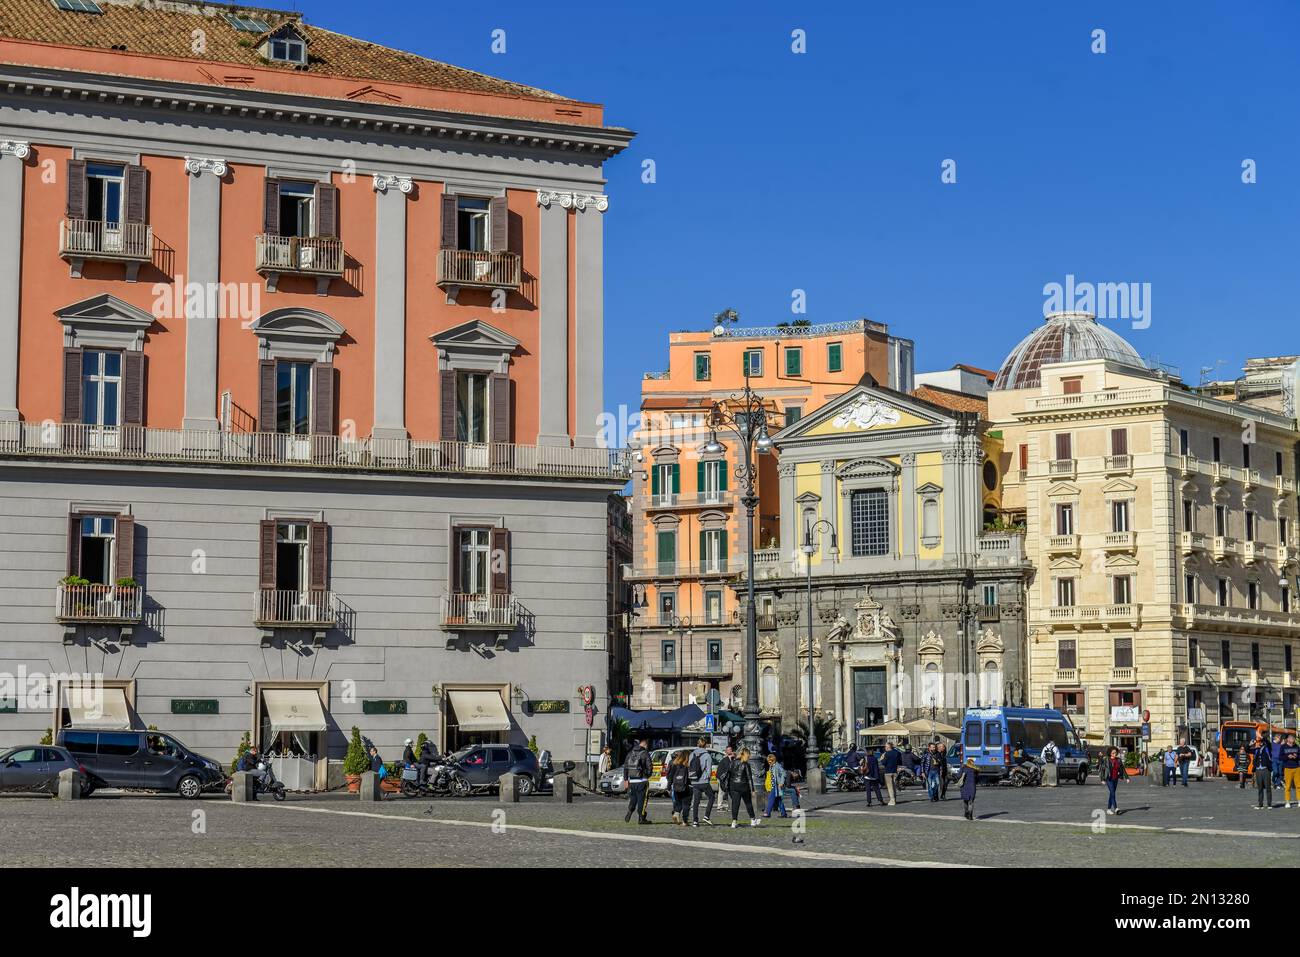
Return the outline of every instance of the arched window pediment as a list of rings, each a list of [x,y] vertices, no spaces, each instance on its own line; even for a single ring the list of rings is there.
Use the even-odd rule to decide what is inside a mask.
[[[260,359],[298,359],[316,362],[330,362],[338,342],[346,332],[345,328],[331,317],[317,310],[298,307],[286,307],[266,313],[249,325],[258,338]]]

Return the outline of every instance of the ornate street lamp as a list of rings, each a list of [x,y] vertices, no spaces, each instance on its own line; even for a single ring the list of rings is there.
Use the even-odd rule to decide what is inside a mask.
[[[745,508],[748,534],[746,628],[744,651],[745,663],[744,690],[745,694],[743,744],[750,752],[752,761],[760,761],[761,729],[759,719],[756,611],[754,584],[754,515],[759,502],[756,486],[755,455],[770,454],[774,445],[767,431],[767,415],[763,399],[750,388],[750,376],[746,367],[745,386],[741,395],[733,395],[728,403],[715,401],[709,414],[710,439],[701,450],[706,454],[721,454],[725,448],[718,440],[719,430],[726,431],[736,438],[743,452],[743,462],[737,465],[735,473],[741,484],[741,503]]]
[[[814,722],[815,716],[813,642],[813,597],[812,556],[817,550],[818,536],[829,532],[832,552],[838,552],[837,531],[828,519],[821,519],[806,524],[802,548],[805,558],[807,577],[807,609],[808,613],[807,632],[808,702],[808,733],[805,760],[806,772],[805,781],[811,781],[812,777],[819,769],[819,751]]]

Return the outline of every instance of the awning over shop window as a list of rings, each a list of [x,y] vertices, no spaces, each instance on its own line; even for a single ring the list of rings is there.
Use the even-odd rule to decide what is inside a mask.
[[[272,733],[300,731],[313,732],[326,730],[327,726],[319,695],[315,689],[307,688],[263,689],[262,696]]]
[[[70,726],[76,728],[87,728],[129,730],[131,725],[124,687],[98,687],[90,685],[82,686],[64,687],[62,693],[64,705],[68,708]]]
[[[453,691],[448,692],[460,732],[506,731],[510,730],[510,721],[500,693],[496,691]]]

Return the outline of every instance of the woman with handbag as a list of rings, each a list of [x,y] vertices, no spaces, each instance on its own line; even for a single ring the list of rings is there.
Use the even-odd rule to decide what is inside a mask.
[[[1125,773],[1124,766],[1119,757],[1118,747],[1111,747],[1101,766],[1101,776],[1108,789],[1108,797],[1106,815],[1118,815],[1117,796],[1117,785]]]
[[[767,799],[764,817],[769,819],[774,809],[778,809],[782,818],[788,817],[783,798],[788,776],[783,766],[777,759],[776,754],[768,754],[765,784],[767,792]]]
[[[688,762],[690,753],[688,750],[681,750],[675,756],[665,772],[667,788],[673,803],[672,823],[687,827],[688,821],[689,798],[691,791]]]
[[[754,787],[753,773],[750,764],[750,752],[743,748],[737,757],[724,759],[723,765],[726,765],[726,788],[730,802],[731,827],[736,829],[739,809],[743,802],[749,816],[751,826],[756,827],[760,824],[754,812],[752,794]],[[723,767],[719,767],[719,781],[723,779]]]

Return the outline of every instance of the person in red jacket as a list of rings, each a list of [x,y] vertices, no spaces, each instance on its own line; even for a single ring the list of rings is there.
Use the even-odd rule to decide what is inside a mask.
[[[1108,795],[1106,815],[1118,815],[1117,796],[1117,785],[1125,773],[1123,764],[1120,759],[1118,749],[1111,747],[1101,765],[1100,771],[1102,779],[1108,788]]]

